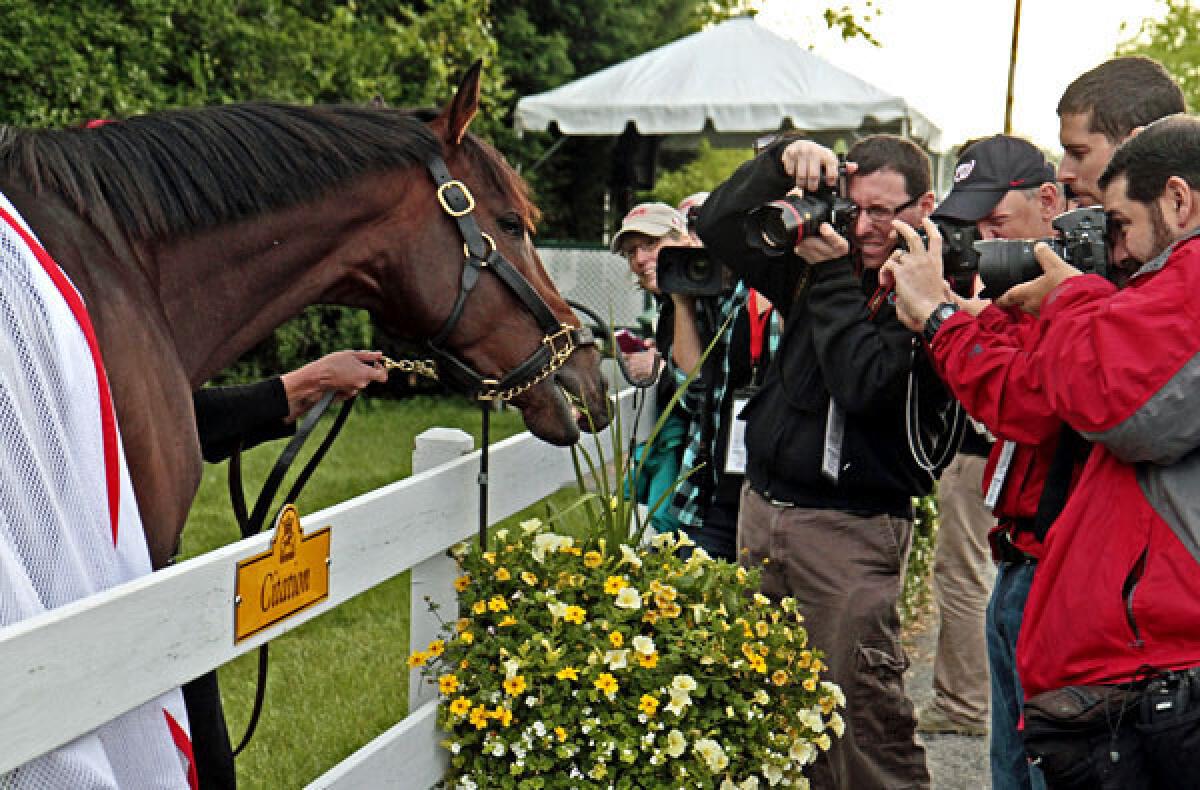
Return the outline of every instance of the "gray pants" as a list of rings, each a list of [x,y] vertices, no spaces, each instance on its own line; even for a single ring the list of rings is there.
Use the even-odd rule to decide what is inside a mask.
[[[903,687],[903,673],[909,664],[900,642],[897,608],[912,534],[912,521],[885,515],[861,516],[834,510],[818,510],[772,504],[744,485],[738,525],[739,558],[744,566],[762,569],[762,592],[772,598],[794,597],[804,617],[811,647],[824,651],[829,669],[825,678],[840,685],[847,699],[845,735],[808,770],[812,786],[817,790],[896,790],[931,786],[923,747],[916,741],[914,708]]]
[[[940,621],[933,680],[934,700],[944,713],[959,722],[986,726],[989,720],[989,676],[984,624],[986,608],[995,576],[987,535],[996,522],[983,499],[982,480],[986,459],[960,453],[944,471],[938,485],[938,501],[941,521],[937,536],[933,583]]]

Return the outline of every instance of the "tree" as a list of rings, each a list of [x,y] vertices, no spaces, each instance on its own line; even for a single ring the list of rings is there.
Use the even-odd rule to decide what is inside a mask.
[[[1119,45],[1117,55],[1141,54],[1159,61],[1178,82],[1190,107],[1195,108],[1200,106],[1200,43],[1193,34],[1200,22],[1200,10],[1192,4],[1191,0],[1163,0],[1165,13],[1160,19],[1149,18],[1143,21],[1137,32]]]

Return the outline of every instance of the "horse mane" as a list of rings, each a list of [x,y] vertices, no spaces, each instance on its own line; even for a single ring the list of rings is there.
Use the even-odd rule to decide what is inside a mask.
[[[118,228],[135,240],[151,241],[189,234],[313,201],[360,176],[384,170],[420,166],[442,151],[439,140],[426,123],[431,113],[354,105],[305,106],[258,102],[165,111],[85,128],[46,130],[0,128],[0,174],[22,181],[36,194],[55,193],[99,229]],[[470,134],[463,144],[493,184],[532,210],[526,186],[496,151]]]

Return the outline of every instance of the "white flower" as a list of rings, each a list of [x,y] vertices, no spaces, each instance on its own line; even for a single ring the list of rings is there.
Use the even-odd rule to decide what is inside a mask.
[[[825,728],[825,722],[822,716],[819,708],[809,708],[798,712],[797,717],[800,723],[817,733],[823,732]]]
[[[758,790],[760,782],[756,776],[751,775],[741,782],[738,786],[738,790]]]
[[[622,559],[617,566],[628,562],[633,569],[640,569],[643,564],[636,551],[626,544],[620,544],[619,548],[622,554]]]
[[[686,692],[690,692],[696,690],[697,686],[696,682],[693,677],[687,674],[675,676],[672,681],[671,687],[676,690]]]
[[[628,649],[621,649],[617,650],[607,650],[604,661],[610,669],[615,670],[626,668],[628,665]]]
[[[772,763],[767,763],[762,766],[762,772],[769,785],[773,787],[779,784],[783,778],[783,772],[779,765]]]
[[[510,532],[506,529],[500,529],[495,532],[494,535],[497,543],[503,543],[507,542],[507,539]]]
[[[499,741],[495,741],[492,746],[492,754],[497,757],[501,757],[505,754],[506,750],[504,743]]]
[[[657,534],[649,540],[653,547],[660,550],[673,549],[675,544],[675,536],[673,532],[665,532]]]
[[[545,737],[547,733],[547,729],[544,723],[540,720],[533,723],[532,728],[535,735],[540,738]]]
[[[830,715],[829,726],[839,738],[843,736],[845,729],[845,724],[841,715],[835,711]]]
[[[642,604],[641,596],[637,590],[631,587],[625,587],[620,590],[615,599],[614,603],[617,607],[625,609],[640,609]]]
[[[457,790],[478,790],[476,783],[469,777],[464,776],[460,778],[457,786]]]
[[[638,653],[644,656],[648,656],[655,652],[656,648],[655,644],[652,638],[644,635],[638,635],[633,638],[631,642],[633,649]]]
[[[703,759],[711,772],[716,773],[722,771],[727,766],[729,761],[720,744],[714,740],[706,738],[700,738],[693,744],[693,751]]]
[[[761,705],[767,705],[770,701],[770,695],[763,689],[758,689],[755,691],[754,698],[755,702]]]
[[[520,522],[520,526],[525,533],[526,534],[532,534],[541,531],[543,527],[541,520],[536,518]]]
[[[820,685],[823,692],[834,697],[835,702],[838,707],[845,707],[846,703],[846,699],[841,689],[837,684],[827,681],[822,681]]]
[[[722,782],[718,790],[738,790],[737,785],[730,778],[726,777]]]
[[[686,532],[681,530],[677,532],[677,538],[676,547],[678,548],[693,547],[696,545],[690,538]]]
[[[574,542],[573,537],[551,533],[541,532],[534,537],[533,546],[530,551],[531,555],[540,563],[544,562],[546,552],[558,552],[561,548],[573,546]]]
[[[690,696],[687,692],[676,689],[671,689],[670,694],[671,700],[665,707],[666,710],[678,716],[682,716],[683,712],[692,702]]]
[[[556,622],[564,618],[567,610],[570,607],[565,603],[557,600],[555,601],[547,602],[547,606],[553,618]]]
[[[518,659],[510,659],[501,662],[501,664],[505,670],[505,678],[510,679],[514,678],[519,673],[520,663]]]
[[[816,750],[812,744],[806,740],[802,739],[796,739],[791,745],[789,752],[789,757],[801,766],[807,765],[815,759],[817,754]]]
[[[672,758],[678,758],[685,752],[687,745],[687,741],[683,733],[676,729],[672,729],[667,736],[667,745],[665,751]]]

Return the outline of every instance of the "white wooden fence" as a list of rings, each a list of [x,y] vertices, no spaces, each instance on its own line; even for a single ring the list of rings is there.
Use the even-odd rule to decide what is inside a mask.
[[[233,644],[235,563],[266,550],[272,535],[261,534],[0,630],[0,663],[5,675],[0,687],[0,774],[90,731],[95,727],[298,626],[406,570],[412,569],[411,645],[419,650],[431,641],[438,627],[428,611],[425,596],[453,607],[455,569],[445,550],[477,533],[478,451],[472,452],[470,435],[437,427],[418,438],[411,477],[303,518],[304,532],[332,527],[330,594],[326,600],[239,644]],[[315,788],[427,788],[442,778],[445,763],[435,726],[436,691],[410,677],[410,715],[310,785]],[[489,516],[494,523],[540,500],[574,479],[569,450],[550,446],[525,433],[491,446]],[[632,391],[620,396],[624,430],[646,435],[652,425],[652,404],[645,408],[640,426],[635,426]],[[607,457],[611,445],[606,430],[598,440]]]

